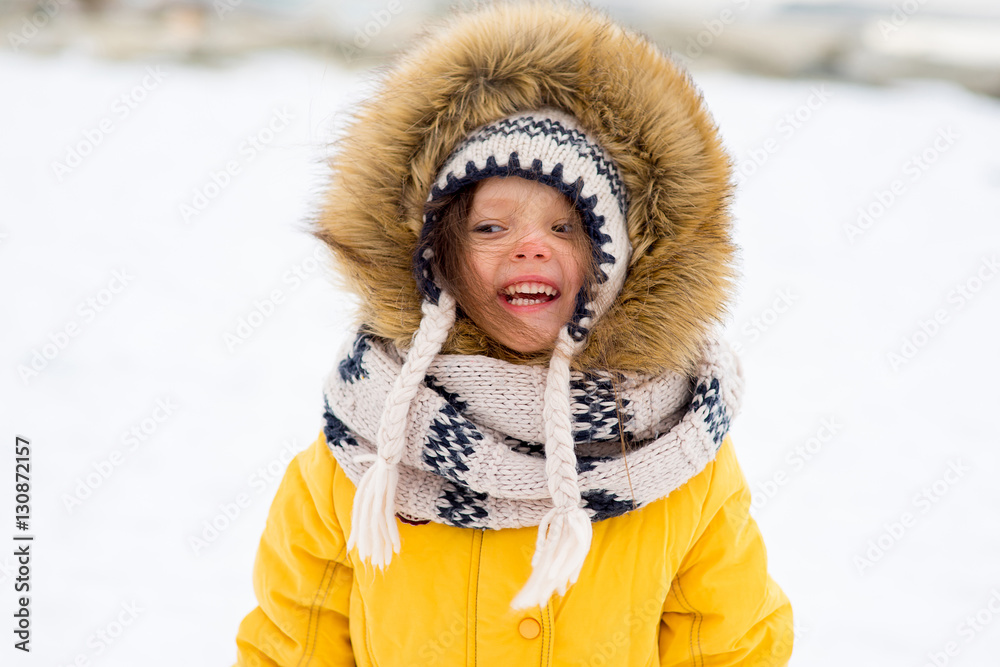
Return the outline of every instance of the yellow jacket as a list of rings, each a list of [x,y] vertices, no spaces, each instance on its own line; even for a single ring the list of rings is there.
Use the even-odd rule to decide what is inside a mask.
[[[292,462],[277,492],[255,562],[254,585],[260,605],[243,620],[238,633],[238,665],[295,667],[370,666],[569,666],[642,667],[662,665],[777,667],[787,663],[792,647],[792,612],[788,599],[767,573],[765,548],[755,521],[749,516],[750,494],[728,436],[711,464],[668,497],[630,513],[593,524],[593,542],[577,583],[540,610],[512,612],[509,604],[530,573],[537,528],[503,530],[465,529],[438,524],[400,525],[402,549],[385,571],[364,570],[346,550],[355,488],[334,460],[321,433],[316,442]]]

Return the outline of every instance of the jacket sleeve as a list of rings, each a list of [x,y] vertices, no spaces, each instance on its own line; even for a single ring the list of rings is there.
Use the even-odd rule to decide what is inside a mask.
[[[701,519],[692,544],[682,561],[665,601],[660,628],[660,661],[662,666],[710,666],[777,667],[788,664],[793,642],[792,611],[789,600],[768,573],[766,551],[758,526],[749,513],[751,495],[730,443],[727,437],[714,462]]]
[[[321,433],[317,441],[295,457],[288,467],[271,506],[254,565],[254,589],[259,606],[242,619],[237,636],[237,667],[328,667],[354,665],[348,622],[353,574],[346,556],[346,541],[333,509],[333,480],[336,464]]]

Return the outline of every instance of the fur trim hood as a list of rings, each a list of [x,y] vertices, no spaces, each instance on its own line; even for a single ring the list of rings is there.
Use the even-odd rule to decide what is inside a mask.
[[[330,249],[345,286],[360,298],[359,325],[406,348],[421,319],[421,298],[411,265],[423,221],[423,207],[438,172],[452,150],[475,128],[514,113],[548,106],[568,110],[598,141],[616,162],[630,197],[627,223],[633,254],[623,288],[609,311],[594,326],[588,344],[575,360],[577,367],[646,372],[691,371],[714,324],[723,319],[735,276],[728,207],[731,190],[730,165],[711,118],[688,75],[639,33],[624,29],[597,10],[555,2],[497,3],[456,15],[428,33],[383,76],[374,94],[356,108],[331,159],[332,182],[312,230]],[[490,350],[483,333],[467,318],[457,320],[442,353],[485,354]]]

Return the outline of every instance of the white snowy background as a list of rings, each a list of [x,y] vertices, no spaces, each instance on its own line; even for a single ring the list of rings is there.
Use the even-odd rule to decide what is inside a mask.
[[[106,62],[67,52],[44,57],[0,53],[0,326],[1,513],[0,546],[0,663],[18,665],[230,665],[238,623],[255,605],[250,572],[270,501],[291,454],[308,446],[321,428],[321,385],[351,320],[351,300],[335,289],[304,226],[322,191],[324,159],[345,107],[363,95],[371,73],[292,53],[262,53],[229,65],[201,66],[170,62]],[[769,551],[771,572],[793,601],[798,627],[793,665],[996,665],[1000,651],[1000,441],[997,437],[1000,301],[1000,103],[942,82],[910,81],[877,88],[819,80],[785,81],[709,72],[695,73],[740,173],[734,208],[743,277],[726,335],[741,347],[747,379],[746,401],[732,431]],[[13,649],[14,435],[32,441],[32,654]],[[201,193],[203,210],[183,215]]]

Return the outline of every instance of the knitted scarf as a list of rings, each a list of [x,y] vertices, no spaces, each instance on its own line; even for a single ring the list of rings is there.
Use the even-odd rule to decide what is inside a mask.
[[[537,526],[553,507],[544,452],[546,426],[542,408],[547,369],[511,364],[483,356],[437,355],[408,408],[404,451],[400,460],[394,507],[397,517],[410,523],[431,521],[458,527],[498,529]],[[739,360],[724,341],[708,341],[692,377],[669,372],[654,376],[571,372],[570,391],[572,426],[581,504],[593,522],[617,516],[661,499],[696,475],[713,459],[742,403],[743,380]],[[406,356],[385,340],[361,333],[346,348],[325,383],[325,437],[332,454],[356,486],[376,457],[376,437],[385,404]]]

